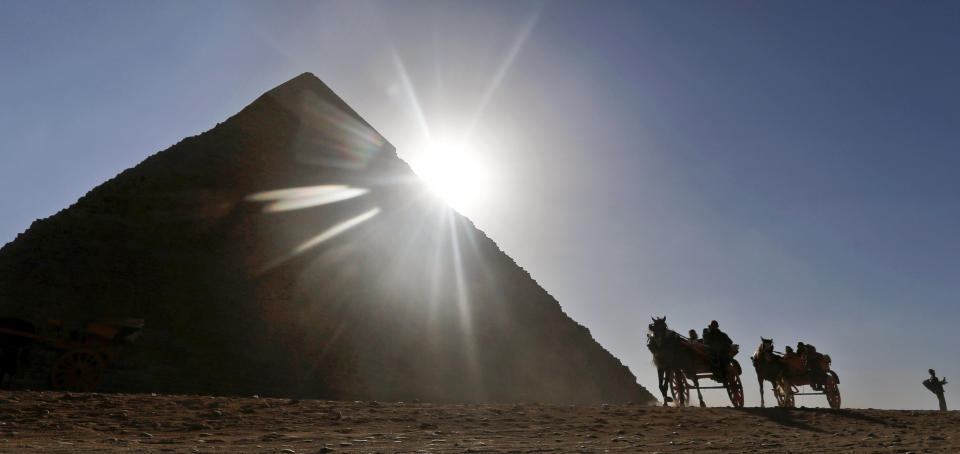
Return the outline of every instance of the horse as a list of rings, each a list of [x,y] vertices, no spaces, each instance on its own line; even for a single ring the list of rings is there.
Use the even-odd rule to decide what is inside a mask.
[[[783,361],[783,357],[773,352],[773,339],[766,339],[761,337],[761,343],[758,347],[755,353],[751,358],[756,372],[760,388],[761,402],[761,407],[765,407],[763,384],[765,380],[770,381],[773,386],[774,392],[779,404],[782,405],[782,398],[777,386],[782,386],[782,380],[787,371],[787,366]]]
[[[34,342],[32,338],[24,336],[20,336],[6,332],[0,332],[0,384],[5,385],[9,384],[8,375],[10,380],[17,374],[20,368],[28,362],[29,354]],[[36,330],[33,324],[22,319],[7,317],[0,317],[0,329],[2,329],[31,334],[35,334]]]
[[[688,341],[675,332],[668,329],[665,321],[666,317],[652,318],[653,322],[648,327],[647,346],[653,355],[653,362],[657,368],[658,378],[658,386],[663,397],[663,406],[667,406],[671,400],[667,395],[667,387],[672,377],[674,384],[679,406],[686,406],[685,377],[688,376],[692,378],[696,387],[700,406],[705,407],[696,375],[697,371],[695,354],[690,348]]]

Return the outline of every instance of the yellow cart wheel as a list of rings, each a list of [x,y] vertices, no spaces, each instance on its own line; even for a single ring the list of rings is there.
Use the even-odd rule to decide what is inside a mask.
[[[84,392],[90,392],[96,389],[102,377],[104,369],[104,360],[99,354],[91,350],[72,350],[63,354],[56,360],[51,373],[52,387],[57,390]]]

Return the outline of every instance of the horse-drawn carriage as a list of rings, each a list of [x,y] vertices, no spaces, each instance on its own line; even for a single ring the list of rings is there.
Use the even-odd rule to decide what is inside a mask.
[[[770,381],[779,406],[791,408],[795,406],[795,395],[825,395],[830,407],[835,409],[840,408],[839,378],[835,371],[830,369],[831,359],[829,355],[819,353],[810,345],[806,351],[781,353],[774,351],[772,339],[761,338],[761,343],[752,359],[758,378],[761,396],[761,406],[763,406],[763,381]],[[810,385],[813,392],[801,392],[798,387]]]
[[[7,374],[13,376],[26,362],[32,348],[39,346],[45,347],[58,353],[51,367],[50,374],[50,385],[55,390],[78,391],[88,392],[95,390],[102,377],[106,362],[116,356],[119,345],[133,342],[139,336],[144,324],[143,319],[117,318],[103,318],[86,323],[82,330],[71,330],[64,334],[64,323],[58,320],[48,320],[46,330],[53,334],[38,333],[32,324],[21,319],[3,318],[0,322],[0,380]]]
[[[721,355],[723,364],[717,364],[718,356],[708,345],[694,341],[667,328],[665,317],[653,319],[653,323],[649,324],[648,346],[654,357],[654,362],[657,367],[659,387],[663,396],[664,407],[672,400],[678,406],[688,405],[690,388],[696,389],[700,406],[705,406],[700,389],[725,389],[734,407],[741,408],[744,404],[744,394],[740,377],[742,370],[738,362],[733,357],[738,353],[738,346],[734,343],[728,355]],[[716,386],[700,386],[700,379],[711,379],[720,384]],[[666,394],[668,386],[671,394],[669,399]]]

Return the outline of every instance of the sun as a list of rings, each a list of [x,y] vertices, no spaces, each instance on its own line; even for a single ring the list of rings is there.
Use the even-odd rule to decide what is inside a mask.
[[[482,201],[488,190],[487,177],[484,166],[476,152],[463,144],[447,142],[433,142],[425,146],[418,159],[413,164],[414,170],[425,183],[432,193],[444,200],[450,206],[459,211],[469,211]]]

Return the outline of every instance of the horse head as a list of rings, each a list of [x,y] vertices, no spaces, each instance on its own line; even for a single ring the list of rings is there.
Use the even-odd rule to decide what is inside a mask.
[[[761,343],[758,347],[755,353],[754,358],[759,358],[763,355],[767,355],[772,354],[774,347],[773,340],[761,337]]]
[[[665,316],[663,317],[651,317],[653,323],[648,325],[648,329],[652,332],[656,332],[665,331],[667,327],[665,322],[666,318]]]
[[[658,318],[653,316],[652,319],[653,323],[648,325],[648,329],[651,336],[658,341],[664,337],[667,333],[666,316]]]

